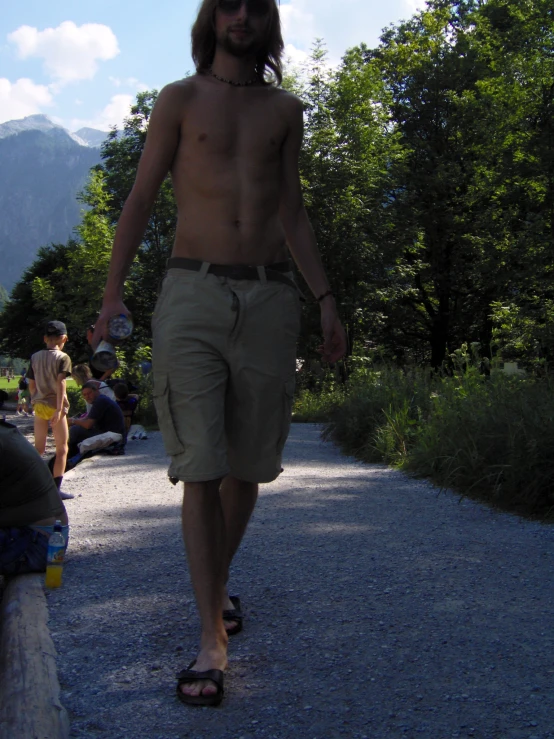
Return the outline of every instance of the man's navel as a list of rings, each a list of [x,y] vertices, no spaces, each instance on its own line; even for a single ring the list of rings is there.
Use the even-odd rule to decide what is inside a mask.
[[[207,134],[205,133],[203,133],[198,136],[198,141],[200,142],[204,142],[207,138]]]

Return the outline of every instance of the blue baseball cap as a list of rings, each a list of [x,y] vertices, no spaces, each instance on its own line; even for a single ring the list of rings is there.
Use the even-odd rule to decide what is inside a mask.
[[[66,326],[62,321],[49,321],[46,326],[45,335],[50,336],[56,336],[67,335],[67,330]]]

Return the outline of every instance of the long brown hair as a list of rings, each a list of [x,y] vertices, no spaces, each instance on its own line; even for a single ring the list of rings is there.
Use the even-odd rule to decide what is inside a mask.
[[[256,73],[260,80],[266,84],[282,84],[282,56],[284,49],[279,12],[275,0],[269,0],[270,14],[265,45],[256,55]],[[192,56],[197,72],[202,73],[209,71],[214,59],[216,46],[214,22],[214,15],[219,0],[203,0],[191,32],[192,48]],[[266,69],[270,70],[268,75]]]

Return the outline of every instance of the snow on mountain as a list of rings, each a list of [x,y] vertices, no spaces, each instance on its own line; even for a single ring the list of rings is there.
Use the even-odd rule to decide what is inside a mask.
[[[60,125],[53,122],[48,116],[41,114],[36,114],[21,119],[9,121],[0,125],[0,139],[19,134],[25,131],[40,131],[46,134],[53,134],[58,135],[63,132],[81,146],[99,148],[101,144],[107,136],[107,132],[91,128],[82,128],[75,132],[70,132]]]
[[[80,129],[73,134],[80,138],[87,145],[94,148],[99,148],[108,135],[108,132],[96,129],[86,127]]]

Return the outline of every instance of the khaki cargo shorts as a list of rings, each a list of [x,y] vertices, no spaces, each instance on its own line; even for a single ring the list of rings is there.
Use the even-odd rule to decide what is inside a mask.
[[[256,280],[238,280],[206,273],[206,263],[200,272],[181,269],[168,269],[152,320],[154,400],[166,450],[171,458],[169,476],[187,482],[209,481],[231,474],[238,479],[255,483],[270,482],[280,474],[282,451],[289,432],[295,382],[296,344],[300,328],[300,296],[296,287],[279,282]]]

